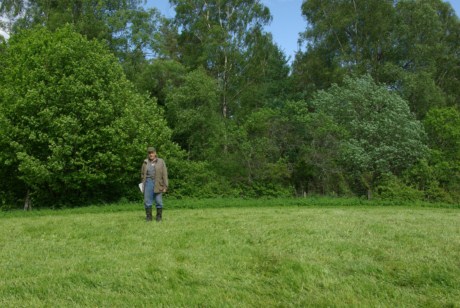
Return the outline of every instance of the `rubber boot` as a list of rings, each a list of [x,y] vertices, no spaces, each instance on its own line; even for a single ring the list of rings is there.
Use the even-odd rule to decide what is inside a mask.
[[[152,208],[146,208],[146,221],[148,222],[152,221]]]
[[[156,209],[157,211],[156,220],[157,222],[161,222],[162,220],[162,208],[158,208]]]

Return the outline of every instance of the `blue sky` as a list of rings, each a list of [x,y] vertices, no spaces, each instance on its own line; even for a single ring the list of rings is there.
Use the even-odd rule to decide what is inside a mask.
[[[298,42],[299,33],[305,30],[306,26],[306,21],[301,15],[301,9],[302,0],[261,0],[270,9],[273,19],[270,25],[266,30],[272,33],[274,40],[287,56],[293,59],[294,55],[298,48]],[[165,16],[170,18],[174,16],[174,11],[170,6],[168,0],[147,0],[147,7],[157,7]],[[445,1],[450,3],[456,12],[457,16],[460,16],[460,0],[451,0],[449,1]]]

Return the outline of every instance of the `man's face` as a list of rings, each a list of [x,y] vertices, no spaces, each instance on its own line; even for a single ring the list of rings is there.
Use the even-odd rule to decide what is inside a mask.
[[[156,158],[156,152],[148,152],[148,156],[150,160],[152,160]]]

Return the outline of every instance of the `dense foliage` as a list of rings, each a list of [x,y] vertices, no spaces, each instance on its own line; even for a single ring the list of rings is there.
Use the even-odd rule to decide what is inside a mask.
[[[129,185],[135,183],[132,178],[133,173],[137,173],[144,153],[146,143],[155,142],[163,146],[168,145],[171,133],[155,100],[137,94],[130,82],[126,80],[121,67],[115,57],[96,41],[88,41],[68,27],[64,27],[53,33],[43,28],[26,31],[11,38],[0,62],[2,67],[0,95],[2,120],[0,138],[2,173],[2,191],[9,194],[30,192],[39,203],[47,200],[51,202],[68,203],[87,200],[112,200],[125,194]]]
[[[133,190],[138,179],[138,169],[147,145],[155,145],[170,168],[171,181],[170,194],[178,198],[194,196],[274,196],[298,194],[347,195],[397,199],[459,202],[460,198],[460,21],[450,6],[441,0],[416,0],[412,1],[382,0],[329,1],[306,0],[300,9],[306,20],[305,32],[298,37],[303,44],[291,65],[265,28],[271,20],[270,10],[259,0],[194,1],[188,0],[170,0],[177,13],[169,20],[153,9],[146,9],[141,0],[88,0],[42,1],[4,0],[0,5],[3,25],[9,22],[10,38],[0,42],[0,192],[3,206],[16,206],[29,198],[37,205],[79,204],[97,201],[106,202],[118,198],[140,198]]]
[[[331,117],[333,122],[346,132],[340,143],[340,148],[337,155],[348,176],[360,180],[368,190],[368,197],[371,198],[374,183],[385,174],[399,175],[425,156],[426,148],[423,142],[424,133],[422,125],[410,112],[407,102],[394,92],[389,90],[383,86],[376,85],[370,76],[357,79],[345,78],[343,87],[333,84],[328,91],[320,91],[314,99],[313,104],[317,112]]]

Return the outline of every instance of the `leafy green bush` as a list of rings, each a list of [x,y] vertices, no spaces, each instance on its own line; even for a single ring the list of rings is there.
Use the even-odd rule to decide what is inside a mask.
[[[117,59],[101,44],[96,41],[89,41],[73,31],[71,27],[66,27],[53,32],[40,28],[24,31],[11,37],[0,60],[0,131],[0,173],[3,177],[1,188],[18,187],[21,191],[12,191],[13,195],[3,195],[14,202],[27,194],[31,196],[36,206],[52,204],[56,206],[92,202],[108,202],[117,200],[126,193],[127,187],[135,187],[141,163],[148,145],[153,142],[167,156],[175,156],[178,148],[170,140],[171,133],[156,102],[136,93],[131,83],[127,80]],[[11,176],[5,177],[6,172]]]
[[[454,200],[450,194],[440,186],[436,180],[429,181],[422,189],[412,186],[396,176],[390,175],[381,180],[377,187],[378,197],[384,200],[403,201],[418,201],[439,202],[453,204]]]
[[[171,159],[168,164],[170,179],[169,193],[175,198],[183,198],[187,197],[206,198],[221,196],[229,196],[235,193],[233,189],[225,177],[218,175],[211,167],[209,163],[205,162],[190,161],[181,159]]]
[[[407,201],[420,201],[424,199],[424,192],[416,189],[405,184],[398,178],[392,175],[384,177],[386,178],[380,182],[376,189],[379,198],[386,200]]]
[[[455,172],[456,166],[452,165],[448,162],[442,159],[439,151],[430,150],[430,161],[426,160],[422,160],[405,172],[403,177],[405,182],[419,190],[424,192],[424,199],[431,202],[444,202],[451,203],[455,202],[455,198],[451,191],[453,192],[458,191],[454,188],[450,191],[445,188],[455,183]]]
[[[319,91],[314,99],[313,104],[317,112],[321,112],[331,117],[338,126],[343,128],[347,133],[341,141],[340,158],[342,166],[360,180],[367,190],[370,199],[378,178],[383,174],[387,173],[398,174],[409,168],[419,160],[426,156],[427,148],[424,142],[425,133],[422,124],[416,119],[409,109],[408,102],[402,98],[394,91],[389,90],[387,85],[376,83],[370,76],[366,75],[357,78],[345,77],[343,86],[333,85],[326,91]]]

